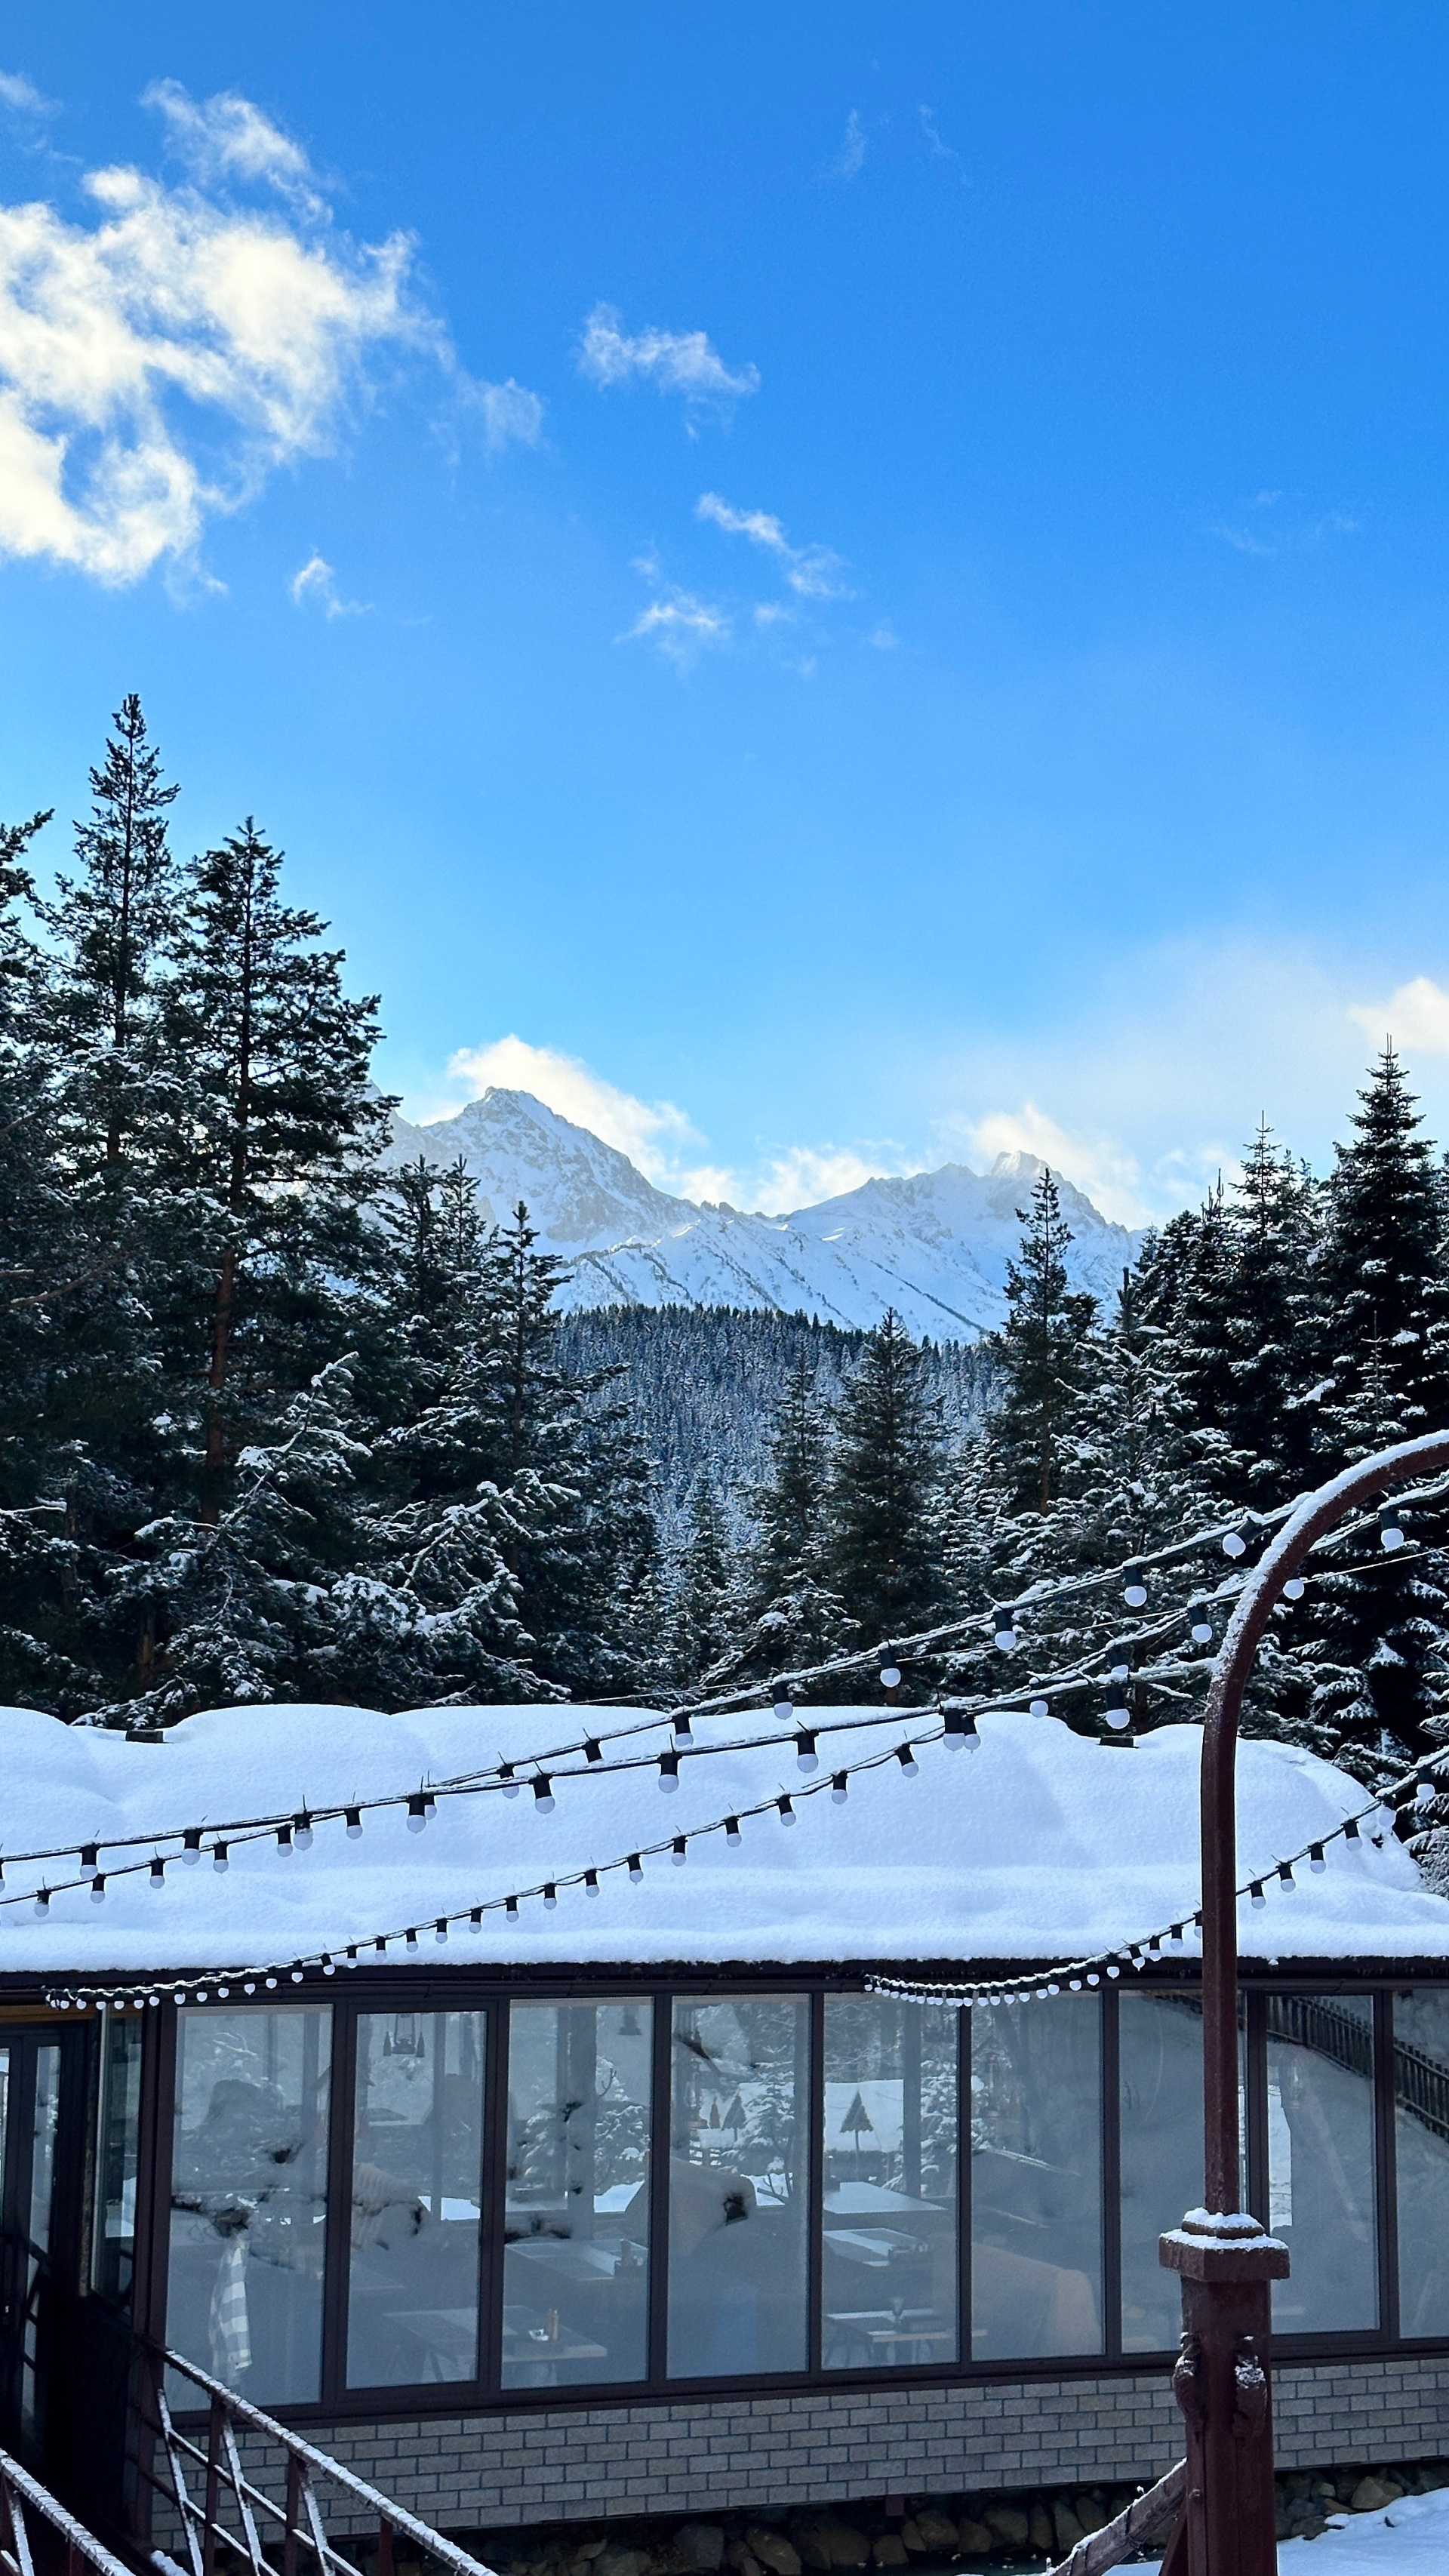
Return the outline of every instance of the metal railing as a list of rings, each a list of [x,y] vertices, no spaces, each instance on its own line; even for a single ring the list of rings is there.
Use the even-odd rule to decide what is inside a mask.
[[[399,2538],[451,2576],[494,2576],[480,2561],[333,2459],[174,2352],[145,2348],[136,2472],[155,2500],[170,2508],[186,2553],[187,2576],[216,2576],[220,2556],[223,2576],[312,2576],[358,2576],[358,2558],[347,2553],[347,2535],[328,2538],[322,2503],[328,2492],[345,2499],[353,2525],[361,2507],[377,2534],[377,2576],[394,2576],[394,2544]],[[257,2463],[249,2476],[242,2452],[248,2436],[286,2455],[285,2498],[280,2502],[257,2483]],[[178,2426],[165,2385],[172,2375],[184,2382],[206,2409],[205,2427]]]
[[[99,2571],[99,2576],[134,2576],[132,2572],[52,2496],[46,2487],[9,2454],[0,2449],[0,2568],[6,2576],[35,2576],[35,2554],[29,2517],[34,2517],[44,2532],[40,2554],[43,2568],[53,2570],[59,2553],[57,2542],[63,2550],[65,2576],[82,2576],[86,2567]]]

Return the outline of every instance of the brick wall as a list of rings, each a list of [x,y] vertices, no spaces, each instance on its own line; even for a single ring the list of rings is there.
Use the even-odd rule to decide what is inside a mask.
[[[336,2426],[307,2437],[428,2522],[453,2531],[611,2515],[701,2512],[846,2501],[854,2496],[1154,2478],[1181,2452],[1180,2418],[1161,2370],[1140,2377],[799,2394]],[[1449,2456],[1449,2359],[1400,2358],[1283,2369],[1275,2376],[1276,2457],[1281,2468]],[[280,2462],[255,2454],[259,2482],[280,2493]],[[342,2532],[353,2525],[328,2503],[328,2526]]]

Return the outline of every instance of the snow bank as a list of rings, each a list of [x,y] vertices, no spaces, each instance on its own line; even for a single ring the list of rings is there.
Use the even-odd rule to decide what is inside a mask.
[[[1406,2497],[1378,2513],[1336,2515],[1314,2540],[1296,2538],[1280,2543],[1278,2551],[1279,2576],[1440,2576],[1449,2561],[1449,2491],[1441,2490],[1428,2495]],[[1132,2576],[1157,2576],[1157,2563],[1134,2568]]]
[[[336,1821],[318,1826],[311,1849],[280,1857],[272,1840],[233,1851],[227,1873],[170,1859],[163,1886],[113,1877],[101,1905],[82,1886],[56,1893],[44,1920],[29,1901],[0,1906],[0,1971],[212,1969],[332,1949],[517,1892],[525,1897],[517,1922],[489,1913],[476,1935],[458,1926],[444,1955],[425,1931],[419,1963],[1007,1962],[1064,1958],[1136,1940],[1191,1914],[1198,1901],[1197,1728],[1165,1727],[1127,1750],[1077,1737],[1058,1720],[1002,1711],[982,1718],[977,1752],[922,1747],[914,1781],[894,1762],[851,1782],[846,1804],[831,1803],[830,1770],[901,1740],[899,1716],[820,1740],[819,1789],[799,1775],[791,1733],[767,1715],[696,1721],[697,1740],[727,1749],[681,1760],[677,1795],[660,1795],[656,1772],[550,1762],[556,1811],[540,1816],[530,1792],[444,1798],[423,1834],[410,1833],[398,1809],[368,1817],[357,1841]],[[582,1711],[517,1707],[436,1710],[393,1716],[346,1708],[301,1706],[208,1711],[149,1747],[22,1710],[0,1711],[1,1820],[7,1852],[171,1831],[415,1788],[507,1759],[524,1765],[583,1730]],[[1449,1958],[1449,1903],[1426,1890],[1411,1856],[1390,1837],[1376,1847],[1366,1828],[1359,1844],[1329,1843],[1327,1868],[1240,1910],[1243,1954],[1259,1958]],[[1345,1774],[1292,1748],[1252,1741],[1239,1749],[1241,1875],[1269,1871],[1365,1802]],[[718,1833],[692,1846],[683,1868],[661,1853],[634,1887],[622,1869],[603,1877],[597,1898],[563,1887],[554,1910],[526,1892],[664,1837],[691,1831],[788,1790],[799,1819],[789,1831],[774,1813],[746,1821],[738,1849]],[[5,1867],[5,1897],[76,1876],[74,1862]],[[631,1748],[655,1755],[672,1741],[664,1719]],[[811,1710],[817,1730],[863,1712]],[[597,1712],[610,1729],[648,1712]],[[740,1750],[739,1738],[769,1733],[764,1746]]]

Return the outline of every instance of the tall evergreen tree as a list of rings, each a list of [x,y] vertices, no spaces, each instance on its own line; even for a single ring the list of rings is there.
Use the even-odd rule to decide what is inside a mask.
[[[777,1411],[770,1452],[770,1473],[751,1498],[754,1533],[748,1568],[748,1667],[765,1678],[820,1661],[845,1645],[852,1627],[831,1577],[830,1478],[827,1431],[810,1362],[803,1354],[790,1370]]]
[[[1063,1256],[1073,1238],[1062,1217],[1058,1190],[1050,1169],[1043,1169],[1033,1188],[1029,1211],[1019,1211],[1024,1225],[1020,1257],[1007,1265],[1007,1320],[995,1340],[994,1355],[1000,1372],[1001,1396],[991,1421],[991,1438],[1001,1484],[1013,1511],[1047,1513],[1058,1498],[1067,1424],[1083,1378],[1085,1344],[1095,1317],[1095,1299],[1071,1288]]]
[[[731,1652],[738,1638],[740,1609],[728,1526],[720,1499],[707,1472],[701,1471],[691,1495],[687,1541],[680,1557],[676,1582],[674,1628],[674,1660],[677,1677],[686,1690],[699,1686]]]
[[[168,1367],[196,1435],[199,1516],[215,1523],[227,1499],[241,1448],[275,1424],[320,1367],[348,1345],[345,1288],[374,1274],[378,1247],[361,1214],[376,1185],[375,1160],[388,1109],[371,1090],[368,1065],[378,1037],[375,996],[352,1000],[342,990],[342,953],[317,946],[327,925],[280,900],[281,858],[248,818],[239,831],[195,862],[174,953],[165,1022],[173,1061],[185,1071],[185,1097],[172,1129],[166,1182],[184,1244],[167,1317]]]
[[[1350,1458],[1356,1437],[1351,1413],[1369,1375],[1381,1381],[1381,1398],[1405,1437],[1449,1423],[1449,1260],[1445,1260],[1449,1207],[1446,1183],[1394,1050],[1387,1046],[1351,1122],[1352,1142],[1335,1148],[1335,1168],[1329,1183],[1321,1268],[1324,1297],[1332,1320],[1328,1357],[1333,1383],[1320,1405],[1320,1455],[1325,1470]]]
[[[859,1363],[838,1409],[832,1485],[833,1578],[846,1613],[865,1639],[885,1641],[924,1626],[940,1604],[941,1580],[935,1557],[935,1499],[942,1444],[936,1409],[926,1390],[920,1352],[891,1309],[865,1340]]]

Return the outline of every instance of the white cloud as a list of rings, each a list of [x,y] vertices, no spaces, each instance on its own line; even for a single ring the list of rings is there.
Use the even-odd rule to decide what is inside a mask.
[[[822,545],[796,547],[790,544],[780,519],[762,510],[738,510],[714,492],[705,492],[696,504],[696,517],[711,522],[726,533],[743,535],[753,544],[773,554],[780,563],[786,583],[802,597],[827,599],[851,596],[847,586],[839,579],[844,567],[841,558]]]
[[[363,246],[336,230],[312,186],[306,155],[248,102],[231,94],[197,104],[172,82],[150,93],[197,170],[214,181],[262,183],[273,201],[258,211],[189,186],[170,188],[127,166],[92,171],[84,183],[96,220],[72,223],[46,202],[0,206],[0,554],[51,560],[115,587],[137,581],[161,560],[193,558],[208,518],[243,506],[277,467],[330,452],[384,345],[423,349],[456,380],[462,375],[444,332],[409,294],[412,243],[401,234]],[[537,399],[511,384],[480,391],[493,430],[521,436]]]
[[[941,135],[935,113],[927,104],[918,107],[918,114],[929,157],[952,166],[959,175],[964,178],[964,166],[960,155]]]
[[[1378,1048],[1388,1041],[1397,1048],[1437,1055],[1449,1055],[1449,992],[1424,975],[1399,985],[1384,1004],[1350,1006],[1348,1016]]]
[[[879,622],[872,632],[867,636],[866,641],[872,648],[882,651],[893,651],[898,649],[900,640],[890,620],[886,619]]]
[[[1024,1152],[1035,1156],[1085,1192],[1103,1215],[1130,1226],[1142,1225],[1145,1216],[1140,1169],[1136,1157],[1108,1138],[1072,1136],[1028,1098],[1017,1112],[995,1111],[970,1123],[967,1132],[971,1150],[979,1161],[989,1166],[998,1154]]]
[[[849,111],[842,146],[834,164],[835,174],[846,180],[854,179],[862,168],[867,154],[867,139],[858,111],[853,108]]]
[[[482,419],[485,445],[491,454],[501,453],[510,444],[536,448],[542,436],[545,406],[542,398],[510,377],[501,384],[482,380],[466,383],[463,389],[465,403],[476,411]]]
[[[319,553],[314,553],[295,575],[287,588],[294,605],[302,607],[314,602],[319,605],[328,619],[367,614],[367,604],[342,600],[336,593],[334,570]]]
[[[682,668],[693,663],[704,648],[726,644],[732,635],[732,620],[726,611],[687,592],[674,590],[651,601],[618,641],[651,640]]]
[[[580,342],[579,363],[581,371],[600,388],[624,384],[637,377],[654,383],[659,391],[683,394],[692,410],[718,408],[759,391],[760,372],[751,362],[734,369],[727,366],[703,331],[675,333],[651,325],[634,335],[625,332],[618,309],[600,302],[588,316]]]
[[[194,101],[180,83],[168,78],[151,84],[142,95],[142,103],[157,110],[164,118],[172,145],[203,182],[210,184],[232,178],[252,183],[264,182],[315,211],[321,208],[308,155],[252,102],[236,92],[221,92],[204,101]]]
[[[409,1104],[408,1115],[419,1118],[448,1116],[490,1087],[524,1090],[626,1155],[652,1180],[673,1168],[669,1148],[700,1141],[686,1114],[669,1101],[647,1103],[609,1083],[581,1060],[510,1035],[480,1047],[458,1049],[448,1060],[443,1101]]]
[[[54,103],[47,99],[26,75],[0,71],[0,104],[18,113],[35,116],[54,113]]]

